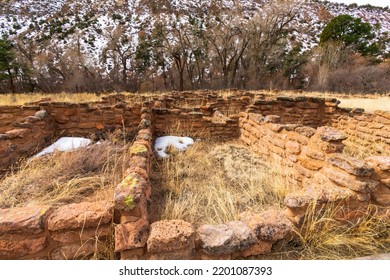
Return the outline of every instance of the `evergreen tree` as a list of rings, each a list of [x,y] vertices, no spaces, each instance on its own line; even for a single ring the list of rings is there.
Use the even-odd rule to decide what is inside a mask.
[[[327,25],[322,32],[320,36],[320,44],[324,45],[328,43],[337,43],[341,44],[345,48],[350,47],[357,51],[363,55],[377,55],[379,51],[378,45],[370,41],[375,38],[372,26],[368,23],[362,22],[361,18],[355,18],[349,15],[339,15],[331,20]]]

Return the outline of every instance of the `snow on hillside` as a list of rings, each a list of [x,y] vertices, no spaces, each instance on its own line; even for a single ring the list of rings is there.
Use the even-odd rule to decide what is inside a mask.
[[[86,65],[99,65],[104,51],[116,35],[121,32],[131,38],[131,42],[127,42],[129,52],[134,52],[139,42],[139,32],[150,33],[152,24],[158,19],[163,20],[178,19],[183,22],[187,22],[192,14],[206,14],[211,5],[220,5],[227,11],[231,10],[235,5],[240,5],[249,17],[255,11],[262,9],[263,1],[259,0],[242,0],[238,1],[228,0],[217,1],[193,0],[180,1],[176,0],[164,1],[127,0],[80,0],[76,1],[64,0],[51,1],[47,0],[13,0],[0,4],[0,35],[21,40],[44,44],[46,49],[57,49],[64,54],[77,47],[78,51],[83,53],[86,60]],[[376,32],[378,36],[386,32],[390,32],[390,10],[372,7],[359,7],[319,1],[305,1],[301,3],[299,15],[293,23],[295,30],[290,36],[290,46],[298,42],[303,44],[303,51],[313,48],[318,42],[321,31],[328,21],[333,17],[340,14],[348,14],[360,18],[378,28]],[[107,62],[105,67],[110,67],[110,58],[106,56]],[[390,52],[390,45],[386,47]]]

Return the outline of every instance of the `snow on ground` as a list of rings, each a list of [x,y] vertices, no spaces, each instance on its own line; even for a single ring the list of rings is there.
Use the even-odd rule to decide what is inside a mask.
[[[167,136],[162,136],[164,137],[158,137],[155,142],[154,147],[157,152],[158,156],[161,158],[165,158],[169,156],[166,152],[166,150],[169,146],[173,146],[175,148],[180,151],[184,151],[185,150],[191,145],[195,142],[192,138],[188,137]]]
[[[35,157],[39,157],[48,154],[52,153],[57,150],[58,151],[62,151],[62,152],[76,149],[90,145],[92,141],[89,139],[77,137],[62,137],[57,140],[57,141],[34,156]]]

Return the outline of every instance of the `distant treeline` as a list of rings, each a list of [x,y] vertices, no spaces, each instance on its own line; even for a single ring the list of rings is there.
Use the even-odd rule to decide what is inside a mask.
[[[264,5],[262,11],[252,10],[249,14],[240,7],[229,9],[215,5],[207,11],[193,11],[183,15],[173,14],[168,17],[159,16],[157,10],[153,21],[147,26],[134,27],[120,14],[114,14],[112,19],[119,22],[115,29],[109,30],[95,29],[96,34],[105,38],[104,44],[95,56],[88,52],[88,44],[96,46],[103,43],[89,34],[88,42],[80,40],[80,32],[92,26],[93,16],[81,21],[71,32],[63,29],[64,22],[52,21],[49,34],[34,40],[21,36],[7,36],[0,40],[0,92],[90,92],[179,90],[236,88],[248,89],[306,90],[372,93],[390,91],[390,65],[386,48],[389,44],[389,34],[374,35],[375,27],[358,19],[344,15],[332,19],[322,32],[318,46],[310,48],[296,38],[296,34],[304,35],[305,30],[297,30],[296,19],[301,11],[299,5],[294,2],[281,1]],[[64,44],[53,44],[53,40],[62,37]],[[33,31],[39,29],[38,24],[30,26]]]

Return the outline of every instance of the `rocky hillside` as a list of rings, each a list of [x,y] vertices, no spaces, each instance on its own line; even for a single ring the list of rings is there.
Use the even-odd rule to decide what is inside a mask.
[[[269,15],[275,12],[266,0],[221,0],[217,1],[193,0],[180,1],[176,0],[161,0],[157,1],[137,0],[80,0],[76,1],[66,0],[51,1],[47,0],[9,0],[0,2],[0,35],[16,42],[21,54],[41,77],[46,77],[50,71],[59,72],[58,79],[66,79],[60,64],[66,64],[77,56],[80,64],[87,69],[93,68],[101,76],[114,75],[112,70],[117,68],[117,74],[122,72],[123,80],[127,79],[132,68],[144,69],[152,66],[152,61],[156,56],[156,49],[151,56],[149,50],[156,38],[160,25],[165,27],[165,33],[160,35],[165,37],[164,45],[178,44],[183,40],[180,29],[185,26],[207,33],[211,25],[206,19],[211,19],[215,22],[234,22],[238,26],[253,17],[258,17],[264,22],[275,21],[275,27],[285,32],[283,41],[284,51],[288,52],[299,46],[298,54],[310,50],[318,44],[319,36],[324,26],[335,16],[342,14],[349,14],[373,25],[378,38],[386,38],[390,30],[390,13],[388,9],[369,6],[344,5],[320,1],[293,1],[287,6],[286,1],[269,1],[279,5],[278,9],[285,9],[286,12],[277,15],[286,18],[270,19]],[[190,65],[181,61],[176,61],[174,57],[164,56],[163,63],[155,63],[155,75],[164,75],[166,65],[178,63]],[[386,50],[390,52],[390,43],[386,42]],[[209,73],[211,69],[204,69],[204,74]],[[179,72],[184,65],[177,65]],[[145,59],[146,48],[149,53]]]

